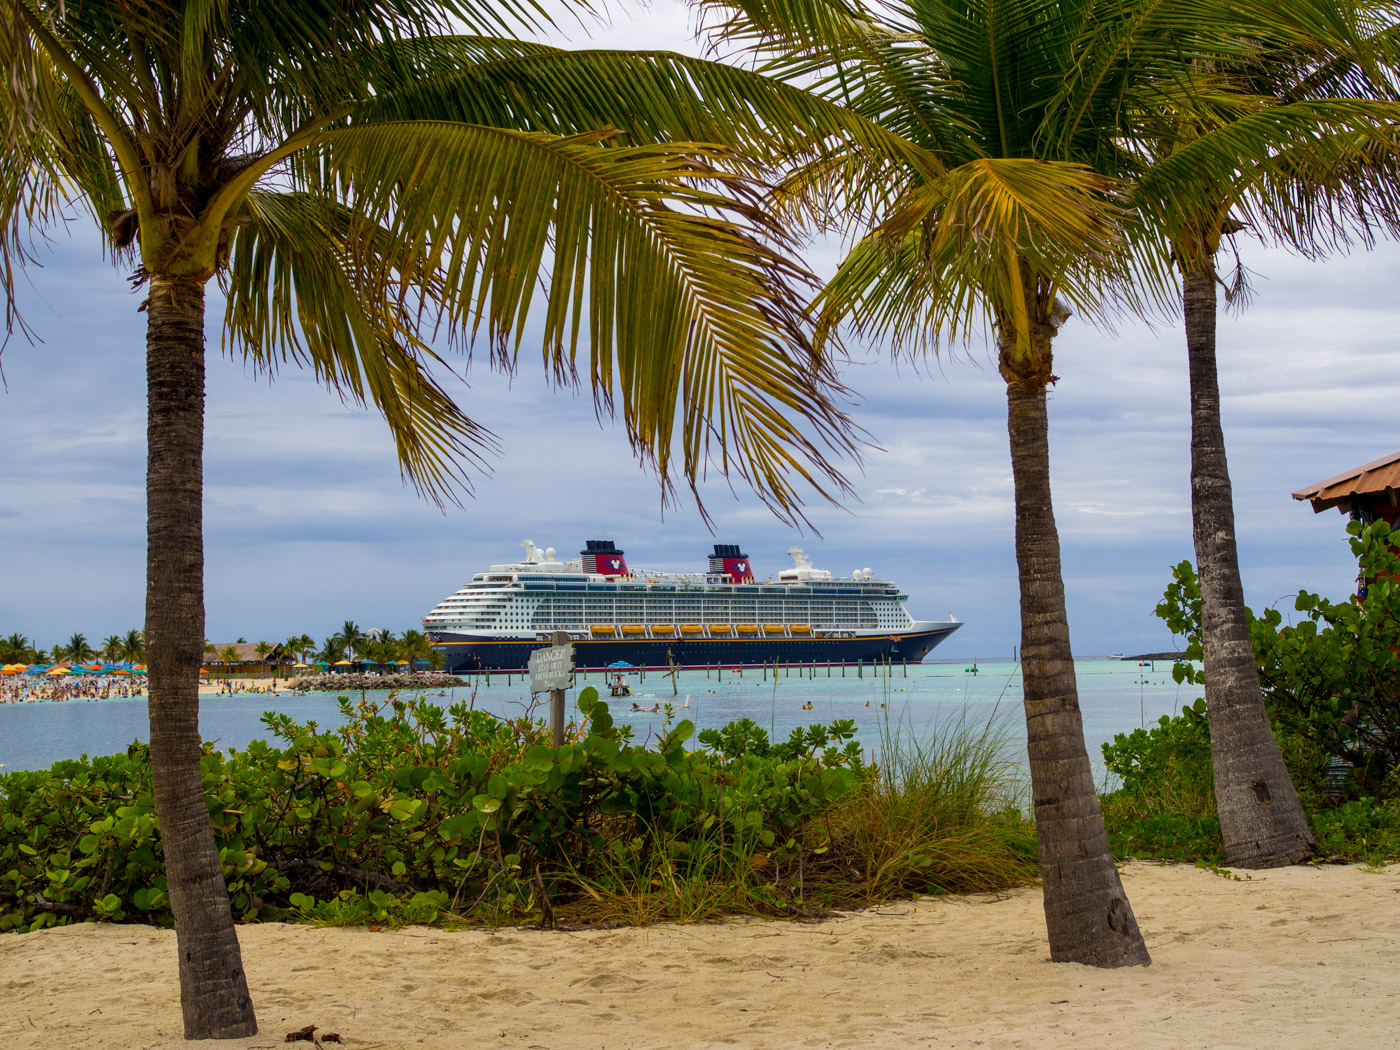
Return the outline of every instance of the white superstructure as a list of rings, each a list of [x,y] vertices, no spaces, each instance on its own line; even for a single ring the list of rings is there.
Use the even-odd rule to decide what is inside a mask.
[[[558,630],[590,638],[606,627],[653,636],[656,628],[711,635],[716,627],[730,635],[739,625],[760,625],[772,635],[774,626],[800,635],[850,637],[908,632],[932,626],[913,620],[904,607],[907,598],[892,581],[875,577],[871,569],[857,570],[850,579],[835,578],[829,571],[813,567],[802,550],[793,548],[794,567],[781,570],[776,579],[735,581],[723,573],[626,572],[618,575],[585,571],[581,559],[560,562],[553,547],[542,551],[527,539],[522,561],[494,565],[435,606],[423,621],[426,630],[436,634],[466,635],[486,639],[536,639]]]

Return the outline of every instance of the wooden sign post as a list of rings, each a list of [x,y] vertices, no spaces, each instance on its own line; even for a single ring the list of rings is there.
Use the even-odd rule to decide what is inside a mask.
[[[528,658],[532,693],[550,691],[550,718],[552,745],[556,747],[563,746],[564,735],[565,692],[572,683],[574,647],[568,643],[567,632],[553,632],[551,648],[537,650]]]

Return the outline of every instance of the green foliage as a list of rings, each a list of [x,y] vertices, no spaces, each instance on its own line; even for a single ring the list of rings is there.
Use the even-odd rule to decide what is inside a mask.
[[[1296,625],[1286,625],[1277,608],[1248,618],[1271,725],[1324,855],[1376,863],[1400,857],[1400,585],[1400,564],[1384,522],[1350,524],[1351,544],[1367,583],[1367,595],[1335,603],[1305,591],[1296,596],[1295,609],[1306,617]],[[1202,699],[1174,718],[1163,717],[1154,728],[1119,735],[1103,748],[1106,767],[1121,783],[1102,799],[1106,825],[1116,854],[1219,863],[1224,857],[1213,798],[1209,730]],[[1177,566],[1156,614],[1186,641],[1186,661],[1201,661],[1201,591],[1192,565],[1184,561]],[[1192,662],[1180,662],[1172,668],[1176,682],[1204,685],[1204,673]]]
[[[1349,801],[1336,808],[1312,814],[1311,824],[1321,851],[1325,854],[1372,864],[1393,863],[1400,855],[1400,799],[1392,798],[1380,801],[1369,797]]]
[[[1176,717],[1162,716],[1154,727],[1115,735],[1114,740],[1101,746],[1106,769],[1120,780],[1122,786],[1113,794],[1114,804],[1123,810],[1146,813],[1163,811],[1198,818],[1212,815],[1215,810],[1213,795],[1209,731],[1204,700],[1198,700]]]
[[[1271,607],[1258,616],[1249,612],[1251,635],[1272,726],[1301,796],[1310,807],[1319,807],[1338,797],[1387,796],[1396,790],[1395,772],[1400,765],[1400,655],[1400,563],[1385,522],[1348,524],[1352,547],[1367,583],[1367,595],[1334,602],[1308,592],[1298,593],[1294,608],[1306,617],[1296,624],[1284,624],[1281,612]],[[1200,660],[1201,648],[1199,587],[1189,561],[1174,568],[1173,580],[1156,612],[1187,643],[1186,658]],[[1177,681],[1203,684],[1203,672],[1179,663],[1173,670]]]
[[[1031,877],[1035,844],[1027,823],[991,785],[995,763],[984,763],[978,788],[969,787],[972,752],[947,750],[937,774],[907,754],[896,773],[864,764],[850,721],[801,728],[776,746],[751,722],[700,733],[700,750],[685,750],[696,729],[688,720],[668,726],[652,748],[635,745],[590,687],[579,694],[584,724],[571,726],[564,747],[549,747],[545,724],[526,718],[504,721],[459,703],[446,709],[421,700],[340,701],[342,726],[331,734],[278,713],[263,716],[273,738],[225,755],[206,745],[201,761],[204,789],[235,914],[243,920],[288,918],[329,924],[372,923],[686,920],[733,912],[792,914],[904,892],[998,887]],[[77,920],[171,922],[145,748],[135,744],[123,755],[60,762],[48,770],[0,776],[0,929],[27,930]],[[1016,862],[978,870],[998,837],[1009,839]]]
[[[1115,735],[1113,741],[1102,746],[1105,767],[1121,786],[1100,798],[1106,827],[1116,856],[1220,862],[1224,855],[1213,792],[1209,731],[1204,700],[1198,700],[1175,717],[1162,716],[1154,727]]]
[[[909,893],[989,891],[1034,880],[1038,870],[1036,830],[1027,810],[1019,753],[1005,724],[976,725],[957,718],[922,734],[886,724],[881,732],[879,773],[831,815],[833,847],[823,859],[823,876],[838,884],[845,883],[852,898],[868,901]]]

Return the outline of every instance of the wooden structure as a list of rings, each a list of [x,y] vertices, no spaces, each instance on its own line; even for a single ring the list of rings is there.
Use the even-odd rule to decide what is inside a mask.
[[[280,643],[275,645],[263,656],[258,656],[256,643],[237,642],[233,643],[211,643],[204,651],[204,666],[214,668],[216,674],[251,674],[275,672],[293,662],[292,655]],[[230,648],[234,650],[234,661],[226,662],[223,654]]]
[[[1400,451],[1393,453],[1291,493],[1295,500],[1309,500],[1315,513],[1334,507],[1354,520],[1366,522],[1382,518],[1394,529],[1400,516]]]

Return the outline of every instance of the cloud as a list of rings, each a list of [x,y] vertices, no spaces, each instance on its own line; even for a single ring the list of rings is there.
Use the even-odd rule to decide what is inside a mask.
[[[615,538],[636,566],[694,570],[715,541],[740,543],[763,575],[782,566],[794,544],[839,575],[866,564],[901,583],[918,618],[955,613],[967,623],[939,654],[953,658],[1008,656],[1020,640],[1005,389],[984,345],[948,348],[943,356],[893,364],[885,346],[856,347],[843,375],[858,400],[852,412],[876,445],[848,470],[856,492],[842,507],[808,504],[817,535],[787,529],[742,488],[714,475],[700,487],[716,523],[713,535],[690,504],[662,511],[656,479],[637,467],[621,426],[597,422],[590,396],[553,389],[527,351],[513,381],[472,364],[469,384],[453,387],[466,411],[498,434],[503,446],[463,507],[439,511],[404,485],[382,420],[343,404],[293,368],[270,382],[218,353],[218,302],[211,296],[206,429],[206,578],[209,637],[277,638],[304,631],[323,638],[347,618],[402,630],[484,565],[514,557],[524,537],[571,555],[589,538]],[[0,393],[0,633],[18,630],[49,644],[77,629],[95,638],[140,623],[144,600],[144,318],[121,273],[104,262],[94,238],[79,224],[69,240],[60,233],[20,299],[43,344],[12,339],[2,358],[9,388]],[[1392,294],[1400,262],[1395,246],[1315,264],[1245,245],[1257,292],[1247,311],[1220,317],[1220,380],[1247,598],[1261,607],[1305,587],[1335,596],[1349,592],[1354,573],[1338,515],[1315,516],[1288,496],[1295,489],[1392,450],[1400,309]],[[1074,648],[1078,654],[1165,649],[1172,640],[1152,614],[1173,563],[1191,556],[1188,410],[1184,339],[1177,325],[1124,324],[1110,334],[1072,319],[1056,342],[1057,384],[1050,397],[1052,473]],[[657,2],[639,25],[620,12],[584,45],[696,51],[686,5]],[[840,245],[817,240],[808,255],[812,268],[829,274]]]

